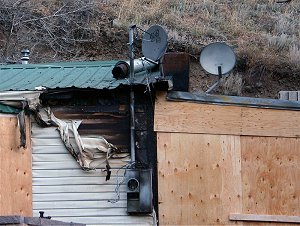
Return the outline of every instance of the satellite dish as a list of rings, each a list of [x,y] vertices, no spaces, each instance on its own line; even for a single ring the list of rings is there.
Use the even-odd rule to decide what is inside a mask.
[[[147,58],[151,60],[156,61],[157,61],[163,56],[166,51],[167,47],[167,39],[168,39],[166,31],[160,26],[158,25],[153,25],[145,32],[143,37],[142,44],[142,52],[146,59]]]
[[[211,87],[210,86],[206,92],[207,94],[209,93],[217,87],[220,83],[222,76],[230,72],[234,67],[236,63],[236,56],[234,52],[231,47],[230,47],[224,43],[217,42],[208,45],[203,49],[200,55],[200,63],[204,70],[205,70],[209,73],[214,75],[218,75],[218,79]]]
[[[231,47],[230,47],[224,43],[221,43],[217,42],[208,45],[203,49],[200,55],[200,63],[204,70],[211,74],[221,76],[230,72],[234,67],[236,63],[236,57],[234,52]]]

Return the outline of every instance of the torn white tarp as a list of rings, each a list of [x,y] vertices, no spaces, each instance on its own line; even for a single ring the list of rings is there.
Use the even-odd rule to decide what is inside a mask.
[[[82,121],[77,120],[73,120],[67,121],[61,120],[55,117],[49,108],[43,108],[38,111],[37,115],[38,119],[37,121],[41,122],[45,125],[50,126],[57,126],[62,140],[64,144],[67,149],[77,161],[83,169],[87,170],[94,169],[105,163],[107,168],[108,172],[110,168],[108,160],[114,156],[120,158],[125,157],[129,154],[120,154],[118,148],[116,147],[101,136],[80,136],[77,129]]]

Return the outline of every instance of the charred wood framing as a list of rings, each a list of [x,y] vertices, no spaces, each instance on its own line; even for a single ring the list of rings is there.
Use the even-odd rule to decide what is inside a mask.
[[[113,144],[123,152],[130,152],[130,88],[123,87],[114,90],[72,89],[62,89],[52,90],[51,92],[42,94],[41,99],[43,105],[50,106],[55,116],[61,119],[78,119],[82,121],[78,129],[79,135],[101,135],[109,142]],[[155,93],[145,92],[145,86],[134,86],[135,98],[135,104],[134,108],[135,116],[135,147],[136,161],[152,168],[153,175],[153,188],[154,206],[157,212],[157,175],[156,139],[156,135],[153,130],[154,114],[154,105]]]

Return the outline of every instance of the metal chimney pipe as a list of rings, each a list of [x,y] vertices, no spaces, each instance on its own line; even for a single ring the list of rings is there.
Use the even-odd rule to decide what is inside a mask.
[[[128,61],[121,61],[117,62],[112,71],[113,77],[117,79],[123,79],[129,76],[130,72],[130,62]],[[142,58],[136,59],[134,59],[134,73],[138,73],[146,70],[150,70],[158,66],[158,63],[156,62],[151,62],[147,61],[143,56]]]
[[[29,49],[22,49],[21,52],[21,58],[22,64],[28,64],[29,60],[29,57],[30,53]]]

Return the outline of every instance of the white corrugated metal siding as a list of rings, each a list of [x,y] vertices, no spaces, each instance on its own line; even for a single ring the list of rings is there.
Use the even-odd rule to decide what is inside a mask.
[[[279,99],[284,100],[296,101],[300,101],[300,91],[280,91],[279,94]]]
[[[116,198],[115,188],[116,188],[116,178],[117,169],[128,163],[128,159],[111,160],[112,172],[112,176],[109,181],[105,181],[106,173],[100,170],[87,172],[80,169],[79,165],[68,152],[60,138],[58,132],[55,127],[45,128],[39,127],[36,123],[32,123],[32,141],[33,163],[32,169],[33,173],[33,212],[34,216],[39,216],[39,211],[45,211],[45,216],[52,216],[52,219],[57,220],[95,225],[153,225],[153,220],[151,216],[128,216],[126,210],[126,196],[124,184],[120,189],[120,201],[116,203],[111,203],[107,200]],[[124,172],[119,171],[120,180]]]

